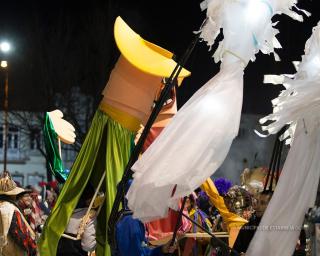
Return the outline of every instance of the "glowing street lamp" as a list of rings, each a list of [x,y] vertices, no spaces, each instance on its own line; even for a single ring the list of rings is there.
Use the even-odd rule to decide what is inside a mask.
[[[5,84],[4,93],[5,91],[4,100],[4,170],[3,168],[4,174],[7,170],[7,159],[8,139],[8,65],[7,61],[3,60],[0,65],[1,67],[5,69],[5,75],[6,73],[5,80]],[[4,53],[5,54],[10,51],[11,47],[9,43],[7,42],[1,42],[0,45],[0,51]]]
[[[0,64],[2,68],[6,68],[8,66],[7,61],[1,61],[1,64]]]
[[[3,42],[1,42],[0,45],[0,50],[5,53],[10,51],[11,47],[9,43],[5,41]]]

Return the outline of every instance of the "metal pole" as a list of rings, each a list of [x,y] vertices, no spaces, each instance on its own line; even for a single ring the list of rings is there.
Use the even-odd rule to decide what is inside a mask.
[[[8,140],[8,71],[6,67],[5,78],[5,83],[4,94],[5,92],[4,99],[4,170],[3,168],[4,173],[7,172],[7,158]]]

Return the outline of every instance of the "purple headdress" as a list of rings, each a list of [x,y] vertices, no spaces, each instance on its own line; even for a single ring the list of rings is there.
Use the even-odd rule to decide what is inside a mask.
[[[207,193],[201,190],[198,195],[198,199],[202,199],[207,201],[208,199],[209,201],[209,198],[207,194],[205,194]]]
[[[232,185],[233,185],[231,181],[227,179],[223,178],[218,178],[214,180],[214,183],[220,195],[222,196],[226,195],[226,194]]]

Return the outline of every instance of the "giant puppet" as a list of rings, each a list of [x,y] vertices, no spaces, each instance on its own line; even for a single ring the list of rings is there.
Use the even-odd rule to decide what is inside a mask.
[[[207,8],[208,21],[201,32],[204,39],[212,46],[222,27],[224,37],[214,55],[215,59],[222,62],[220,72],[199,89],[178,112],[173,119],[156,140],[133,166],[134,180],[127,194],[130,209],[134,211],[134,216],[144,221],[148,221],[166,216],[169,207],[177,208],[177,199],[189,194],[199,186],[220,167],[226,156],[233,140],[238,132],[242,104],[243,84],[243,76],[244,70],[250,60],[254,59],[256,52],[261,51],[267,54],[274,53],[274,48],[281,47],[275,36],[278,32],[273,26],[271,19],[275,14],[283,13],[302,21],[302,17],[291,10],[292,6],[295,6],[295,1],[289,0],[278,1],[274,0],[267,1],[247,0],[234,1],[230,0],[209,0],[203,2],[203,7]],[[172,197],[172,190],[176,187],[175,193]]]
[[[103,98],[93,119],[85,140],[73,165],[69,176],[64,185],[56,204],[46,223],[40,242],[40,255],[55,255],[58,242],[85,187],[89,183],[96,187],[104,176],[102,188],[106,195],[106,199],[98,217],[96,255],[111,255],[106,239],[106,225],[116,192],[116,187],[121,178],[129,157],[135,135],[141,124],[145,122],[150,114],[155,96],[160,89],[162,79],[170,76],[176,64],[171,58],[173,54],[162,48],[143,39],[130,28],[119,16],[115,21],[114,30],[115,40],[121,54],[115,66],[110,75],[109,80],[103,92]],[[189,75],[189,71],[183,69],[179,75],[180,79]]]
[[[266,117],[260,120],[262,124],[272,120],[272,123],[262,128],[272,134],[277,132],[284,126],[288,124],[291,125],[281,138],[290,140],[291,146],[280,177],[272,198],[264,214],[259,226],[260,226],[251,242],[246,254],[252,256],[256,255],[275,256],[288,256],[293,254],[307,210],[314,205],[316,197],[320,174],[319,156],[320,154],[320,22],[313,30],[312,35],[305,44],[305,52],[299,65],[297,73],[292,76],[286,75],[266,77],[266,82],[278,84],[283,84],[285,88],[273,102],[273,113]]]

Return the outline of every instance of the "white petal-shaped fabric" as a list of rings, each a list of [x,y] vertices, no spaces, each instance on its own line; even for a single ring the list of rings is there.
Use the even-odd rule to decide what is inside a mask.
[[[305,214],[309,207],[313,207],[316,197],[320,172],[319,158],[320,152],[320,128],[319,119],[315,124],[314,120],[310,120],[311,127],[306,134],[302,120],[300,120],[295,131],[295,138],[286,160],[278,183],[272,198],[265,212],[258,228],[245,255],[254,256],[258,255],[269,256],[292,256],[298,240]]]
[[[273,53],[275,47],[280,47],[274,36],[279,32],[272,27],[271,19],[278,9],[274,1],[241,0],[237,1],[225,0],[212,1],[206,0],[203,6],[207,6],[207,15],[209,20],[201,31],[201,36],[209,45],[213,44],[218,32],[223,28],[224,38],[214,55],[216,61],[222,61],[222,66],[220,72],[200,89],[178,112],[171,122],[137,162],[133,165],[132,169],[135,173],[133,182],[127,194],[129,206],[134,212],[134,216],[145,222],[166,216],[168,207],[175,208],[177,204],[177,199],[190,193],[199,186],[220,167],[228,152],[232,142],[238,131],[241,113],[243,88],[243,69],[259,50],[268,54]],[[171,198],[172,190],[177,185],[175,193]],[[288,4],[292,0],[286,0]]]
[[[259,255],[270,256],[291,256],[295,248],[306,211],[314,205],[316,197],[320,174],[319,156],[320,154],[320,24],[313,29],[313,34],[306,44],[305,53],[299,66],[298,71],[293,79],[286,79],[287,87],[274,102],[274,113],[261,120],[264,121],[277,120],[265,128],[271,133],[276,132],[286,124],[292,124],[282,139],[290,138],[292,142],[292,146],[289,152],[278,183],[272,198],[260,223],[260,225],[247,251],[246,255],[253,256]]]
[[[225,69],[203,86],[183,107],[175,116],[170,123],[142,156],[140,160],[136,162],[132,169],[135,171],[134,180],[128,192],[129,207],[139,219],[145,221],[165,216],[171,201],[180,198],[190,191],[195,189],[215,170],[221,165],[227,154],[233,139],[237,134],[239,126],[242,101],[242,86],[243,70],[238,64]],[[172,189],[177,183],[177,189],[174,197],[170,200]]]

